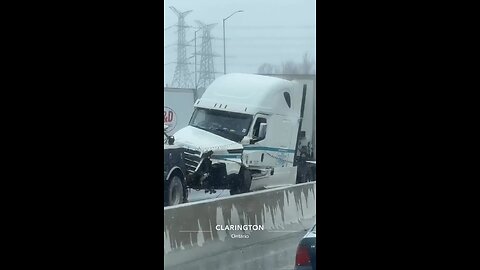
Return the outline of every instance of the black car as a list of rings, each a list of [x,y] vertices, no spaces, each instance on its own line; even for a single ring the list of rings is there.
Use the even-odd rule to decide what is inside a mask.
[[[187,194],[188,196],[186,185],[186,166],[184,160],[184,149],[180,147],[171,145],[164,145],[164,206],[169,206],[183,203],[187,201]]]
[[[295,263],[295,270],[312,270],[317,269],[316,262],[316,225],[314,225],[312,229],[303,237],[299,244],[297,248]]]

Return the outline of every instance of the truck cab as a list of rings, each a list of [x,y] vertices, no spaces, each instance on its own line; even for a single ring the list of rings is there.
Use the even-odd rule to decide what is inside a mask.
[[[228,74],[217,79],[208,87],[202,97],[194,103],[194,110],[188,126],[174,133],[175,145],[185,148],[185,163],[188,174],[186,186],[198,189],[229,189],[234,194],[271,187],[297,183],[297,169],[295,161],[298,144],[298,137],[301,124],[301,111],[305,95],[300,84],[295,82],[272,77],[248,74]]]

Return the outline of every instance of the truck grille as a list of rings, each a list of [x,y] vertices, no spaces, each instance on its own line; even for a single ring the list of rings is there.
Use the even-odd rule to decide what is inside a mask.
[[[191,173],[195,172],[201,159],[201,156],[199,151],[189,149],[185,149],[184,155],[185,163],[187,171]]]

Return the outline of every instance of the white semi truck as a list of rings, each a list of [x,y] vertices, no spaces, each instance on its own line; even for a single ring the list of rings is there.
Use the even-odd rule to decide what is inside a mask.
[[[266,76],[247,74],[228,74],[217,79],[206,89],[201,98],[195,101],[189,125],[177,131],[173,136],[175,145],[184,149],[183,158],[187,169],[182,182],[187,188],[202,189],[212,192],[216,189],[229,189],[231,194],[236,194],[266,188],[315,180],[315,162],[308,161],[314,157],[306,145],[301,145],[301,138],[305,138],[305,132],[301,133],[307,93],[307,84]],[[176,194],[175,197],[184,197],[186,194]],[[178,188],[178,192],[185,188]]]

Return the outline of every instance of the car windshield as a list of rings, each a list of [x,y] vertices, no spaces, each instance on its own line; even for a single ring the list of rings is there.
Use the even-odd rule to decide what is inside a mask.
[[[252,115],[238,113],[200,108],[196,108],[190,122],[190,125],[210,132],[236,142],[240,142],[248,132],[252,121]]]
[[[316,225],[314,225],[313,229],[312,227],[312,232],[316,233]]]

